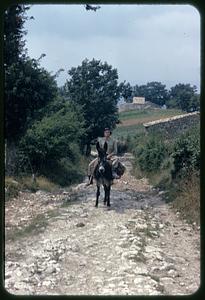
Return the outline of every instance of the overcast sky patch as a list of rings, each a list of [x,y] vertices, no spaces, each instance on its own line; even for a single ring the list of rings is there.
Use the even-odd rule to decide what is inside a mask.
[[[38,58],[43,52],[47,55],[42,60],[41,65],[49,71],[56,72],[59,68],[64,68],[65,72],[61,73],[57,80],[59,87],[63,85],[68,77],[67,71],[72,67],[76,67],[81,64],[83,59],[99,59],[103,62],[106,61],[118,70],[119,82],[125,80],[133,85],[138,84],[145,84],[150,81],[161,81],[169,88],[178,83],[189,83],[200,88],[200,16],[197,10],[189,5],[114,5],[102,5],[98,12],[86,11],[83,5],[33,5],[29,11],[29,16],[34,16],[35,20],[27,21],[26,26],[28,33],[26,37],[29,57]]]

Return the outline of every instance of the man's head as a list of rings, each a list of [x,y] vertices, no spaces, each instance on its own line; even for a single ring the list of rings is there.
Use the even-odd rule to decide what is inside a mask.
[[[111,131],[110,128],[105,128],[104,131],[104,137],[109,137],[111,135]]]

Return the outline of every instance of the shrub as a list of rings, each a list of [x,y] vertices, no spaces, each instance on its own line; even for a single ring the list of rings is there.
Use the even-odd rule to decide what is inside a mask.
[[[9,177],[5,177],[5,200],[9,200],[9,199],[17,197],[20,190],[21,190],[21,186],[20,183],[15,180],[13,179],[15,178]]]
[[[86,169],[87,165],[85,167],[84,159],[81,155],[79,149],[77,145],[72,145],[73,157],[73,159],[67,158],[62,158],[58,160],[53,160],[49,161],[49,163],[44,165],[44,167],[42,170],[42,174],[47,178],[56,184],[60,185],[61,186],[68,186],[73,183],[79,182],[79,181],[83,180],[84,177],[86,173]]]
[[[173,201],[172,204],[174,208],[180,212],[181,216],[186,218],[187,221],[192,222],[196,222],[198,225],[200,222],[200,179],[199,172],[195,171],[190,171],[189,175],[187,177],[179,178],[173,182],[172,187],[169,192],[169,201]]]
[[[133,136],[128,138],[127,144],[128,142],[128,147],[129,151],[130,151],[135,155],[133,156],[137,157],[137,152],[139,147],[145,144],[147,136],[146,137],[145,133],[140,131],[141,132],[139,132]]]
[[[23,175],[31,173],[39,176],[41,175],[47,178],[52,182],[63,186],[68,185],[82,178],[84,172],[82,164],[82,158],[79,147],[80,147],[82,137],[85,131],[83,127],[84,125],[84,120],[82,114],[79,114],[76,107],[67,102],[61,102],[60,109],[55,104],[51,110],[54,108],[54,112],[48,110],[48,113],[44,117],[33,124],[27,131],[24,137],[21,139],[18,154],[18,162],[20,174]],[[29,181],[28,184],[30,188],[32,184],[32,190],[34,191],[39,188]]]
[[[38,189],[41,190],[48,192],[52,192],[57,190],[58,188],[58,186],[51,181],[44,177],[45,176],[40,176],[38,177],[37,177],[36,181]]]
[[[18,177],[18,181],[20,182],[22,191],[23,190],[28,190],[31,192],[35,192],[39,190],[50,192],[54,191],[58,189],[58,186],[51,181],[47,178],[43,176],[37,176],[34,181],[34,178],[31,176],[25,175]]]
[[[124,153],[128,150],[128,144],[124,141],[118,141],[117,146],[118,144],[118,155],[120,155]]]
[[[77,115],[75,111],[71,105],[67,104],[66,106],[57,112],[49,116],[45,116],[42,120],[35,123],[33,125],[29,130],[28,128],[26,135],[22,139],[20,143],[21,159],[27,161],[32,169],[36,171],[40,171],[50,164],[53,161],[58,161],[63,158],[67,158],[72,161],[75,159],[75,153],[73,147],[74,144],[80,143],[80,139],[84,132],[83,125],[84,125],[82,116]]]
[[[33,176],[23,176],[19,178],[20,183],[21,181],[22,190],[27,190],[33,193],[36,193],[34,192],[38,191],[39,187],[38,188],[37,180],[35,180],[31,177]]]
[[[172,172],[172,177],[174,178],[177,176],[182,176],[182,177],[186,176],[189,171],[192,170],[199,170],[200,168],[200,133],[199,126],[195,126],[190,130],[180,136],[176,141],[174,148],[173,155],[172,153],[174,168]]]
[[[145,144],[139,145],[137,149],[137,157],[141,170],[146,171],[152,171],[159,170],[164,160],[167,156],[168,154],[168,150],[166,146],[158,136],[153,136],[149,138],[148,138]]]
[[[158,188],[166,191],[163,197],[168,202],[172,202],[173,207],[180,211],[182,216],[191,221],[199,223],[200,215],[200,164],[200,133],[199,126],[194,126],[194,127],[174,140],[163,140],[162,135],[153,135],[153,136],[142,134],[137,135],[129,141],[129,146],[135,158],[133,166],[133,174],[138,178],[146,176],[149,180],[150,184]]]

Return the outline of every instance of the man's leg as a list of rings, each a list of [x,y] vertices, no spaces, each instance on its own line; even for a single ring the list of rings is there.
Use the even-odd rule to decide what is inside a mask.
[[[119,160],[118,157],[114,156],[116,157],[114,157],[111,159],[112,165],[112,171],[113,179],[119,179],[120,177],[116,172],[116,168],[117,170]]]

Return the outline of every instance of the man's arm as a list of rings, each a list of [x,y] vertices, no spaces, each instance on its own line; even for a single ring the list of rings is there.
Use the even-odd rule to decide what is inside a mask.
[[[118,149],[117,142],[118,141],[114,140],[114,155],[117,155],[118,153]]]

